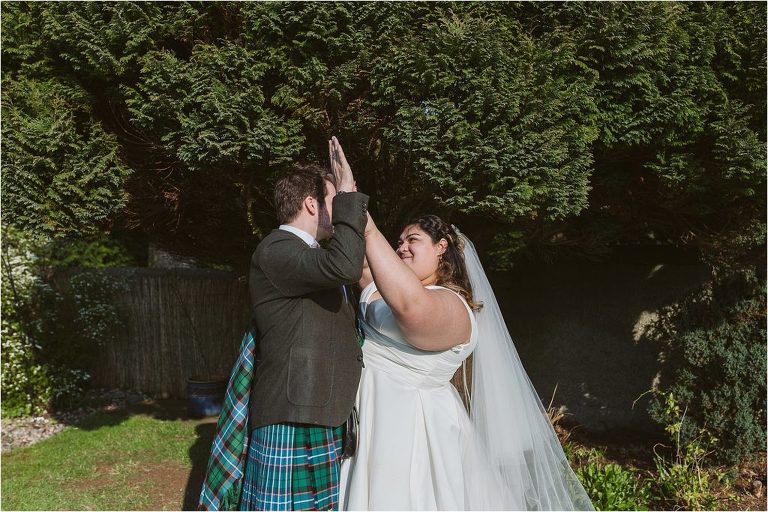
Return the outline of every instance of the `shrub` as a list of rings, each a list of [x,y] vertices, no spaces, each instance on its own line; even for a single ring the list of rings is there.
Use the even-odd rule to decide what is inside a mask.
[[[755,451],[765,448],[766,440],[766,379],[765,280],[753,272],[738,272],[709,283],[677,305],[662,312],[651,334],[665,348],[660,389],[672,394],[680,405],[687,409],[686,420],[680,427],[680,443],[687,445],[694,441],[703,428],[717,439],[714,460],[731,463],[742,460]],[[651,417],[663,425],[673,425],[679,422],[676,410],[668,407],[665,393],[656,393],[649,403]]]
[[[40,413],[51,397],[51,386],[45,366],[35,363],[33,348],[28,342],[19,328],[18,323],[8,317],[4,310],[2,320],[2,351],[0,356],[2,363],[1,383],[2,389],[2,412],[4,417],[13,417]]]
[[[81,395],[90,377],[88,370],[92,365],[97,348],[114,339],[123,322],[113,302],[114,295],[123,286],[110,277],[99,273],[86,271],[75,273],[70,276],[36,283],[31,292],[31,300],[36,312],[29,326],[29,330],[37,345],[37,358],[47,365],[51,383],[50,403],[55,407],[70,407]]]
[[[0,351],[2,395],[2,411],[4,416],[15,416],[38,413],[47,402],[51,394],[50,384],[45,367],[36,360],[35,354],[37,347],[25,328],[26,321],[31,315],[29,299],[30,290],[40,280],[35,269],[36,261],[31,244],[14,229],[6,227],[4,231],[2,254],[2,293],[0,322],[2,351]]]
[[[123,252],[112,245],[97,241],[68,244],[60,242],[43,245],[32,241],[13,228],[4,227],[2,283],[2,409],[4,417],[39,413],[50,406],[65,407],[73,405],[82,392],[90,376],[87,371],[96,347],[111,340],[123,323],[113,303],[113,295],[123,286],[107,276],[92,272],[78,272],[55,279],[49,263],[65,261],[99,265],[107,261],[129,262]]]

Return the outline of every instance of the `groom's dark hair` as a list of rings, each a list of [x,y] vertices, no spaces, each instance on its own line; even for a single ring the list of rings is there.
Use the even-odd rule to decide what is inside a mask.
[[[325,181],[328,174],[326,170],[317,165],[299,165],[293,168],[276,182],[274,193],[274,199],[278,223],[286,224],[294,220],[301,210],[303,201],[306,197],[311,196],[318,200],[320,208],[324,208],[326,191]]]

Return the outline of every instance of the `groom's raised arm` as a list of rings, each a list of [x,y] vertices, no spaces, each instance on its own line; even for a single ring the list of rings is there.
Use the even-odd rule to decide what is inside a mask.
[[[302,241],[299,245],[291,236],[276,240],[257,253],[258,263],[266,276],[279,291],[287,296],[298,296],[315,291],[357,282],[361,278],[365,246],[364,232],[367,221],[368,196],[357,191],[339,194],[333,198],[332,221],[334,232],[329,241],[327,248],[311,248]]]

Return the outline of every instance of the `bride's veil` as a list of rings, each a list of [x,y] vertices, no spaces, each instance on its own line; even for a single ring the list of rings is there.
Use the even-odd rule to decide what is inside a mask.
[[[479,446],[489,459],[495,475],[519,507],[529,510],[594,510],[589,498],[570,466],[538,396],[523,367],[502,316],[494,294],[472,242],[460,233],[464,246],[464,256],[475,302],[482,302],[483,308],[477,313],[478,343],[474,352],[473,373],[470,397],[470,413],[476,438],[473,446]]]

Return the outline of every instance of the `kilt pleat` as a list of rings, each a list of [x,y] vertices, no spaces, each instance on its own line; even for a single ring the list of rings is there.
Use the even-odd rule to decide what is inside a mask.
[[[276,424],[252,429],[240,505],[240,510],[338,510],[339,488],[339,476],[344,426],[332,427],[292,424]]]

